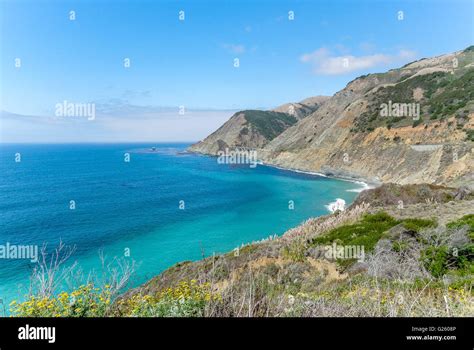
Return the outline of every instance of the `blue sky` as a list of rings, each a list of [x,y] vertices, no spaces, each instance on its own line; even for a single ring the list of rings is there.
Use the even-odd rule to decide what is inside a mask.
[[[252,108],[268,108],[316,95],[331,95],[345,86],[347,82],[360,75],[394,68],[416,59],[459,50],[473,44],[473,1],[378,1],[374,0],[344,1],[236,1],[17,1],[1,0],[0,60],[0,110],[21,115],[49,117],[54,114],[56,104],[65,100],[80,103],[96,103],[98,110],[102,105],[111,106],[107,123],[118,122],[113,127],[96,120],[94,128],[84,123],[84,134],[78,140],[92,141],[96,138],[113,141],[155,138],[159,140],[199,140],[230,116],[233,110]],[[72,127],[61,121],[49,131],[46,125],[38,125],[38,135],[30,132],[29,139],[44,141],[64,128],[66,141],[73,136]],[[2,128],[3,141],[26,141],[20,135],[18,121],[12,123],[3,121]],[[189,113],[177,123],[172,123],[177,107],[183,105]],[[142,138],[140,131],[151,127],[168,128]],[[122,133],[128,128],[126,119],[133,115],[134,135]],[[191,128],[183,134],[182,123],[184,118],[193,125],[200,126],[199,130]],[[349,66],[343,68],[339,64],[344,57],[349,58]],[[168,120],[168,124],[155,125],[160,117]],[[216,110],[212,119],[205,116],[207,110]],[[185,21],[179,21],[179,10],[185,11]],[[74,10],[77,18],[71,22],[68,14]],[[130,58],[130,68],[124,68],[124,58]],[[21,58],[21,68],[15,67],[15,58]],[[294,11],[294,21],[288,18],[288,11]],[[240,67],[234,67],[234,58],[240,59]],[[403,20],[398,20],[398,11],[403,11]],[[137,107],[129,116],[130,106]],[[8,120],[18,118],[9,114]]]

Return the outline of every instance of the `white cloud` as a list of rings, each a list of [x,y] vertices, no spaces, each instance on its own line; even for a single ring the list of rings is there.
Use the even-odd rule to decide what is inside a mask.
[[[310,53],[305,54],[300,57],[301,61],[312,65],[314,74],[329,75],[337,75],[349,73],[355,71],[364,70],[381,65],[384,65],[399,61],[411,59],[415,58],[415,53],[408,50],[401,50],[396,54],[392,55],[382,54],[374,54],[362,56],[344,55],[334,55],[329,49],[322,47]]]

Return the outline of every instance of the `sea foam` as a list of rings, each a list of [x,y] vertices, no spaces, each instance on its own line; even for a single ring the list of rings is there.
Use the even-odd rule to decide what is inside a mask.
[[[338,198],[337,197],[336,201],[332,202],[325,206],[332,214],[338,210],[342,211],[344,210],[346,205],[346,201],[344,199]]]

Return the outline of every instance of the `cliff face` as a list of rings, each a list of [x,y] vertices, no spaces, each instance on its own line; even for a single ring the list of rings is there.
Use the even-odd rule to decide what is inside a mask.
[[[318,97],[307,99],[299,103],[289,103],[278,107],[271,111],[249,110],[241,111],[236,113],[223,125],[217,130],[202,141],[190,147],[190,151],[200,153],[214,155],[227,148],[232,149],[239,147],[246,148],[258,149],[262,148],[277,136],[287,129],[318,109],[319,107],[328,97],[318,96]]]
[[[295,169],[320,172],[331,175],[364,179],[376,182],[393,182],[401,184],[416,183],[430,183],[457,186],[466,185],[474,188],[474,155],[473,151],[474,117],[474,46],[465,50],[432,58],[423,59],[385,73],[366,75],[353,80],[342,90],[318,105],[318,109],[308,116],[299,120],[274,137],[252,142],[253,147],[258,147],[258,156],[264,163]],[[215,147],[202,147],[209,144],[216,145],[220,140],[231,147],[247,145],[235,138],[229,143],[229,135],[236,133],[241,124],[232,125],[231,120],[202,143],[190,148],[211,154]]]
[[[418,183],[426,183],[447,184],[456,186],[474,184],[473,174],[474,166],[472,148],[474,143],[464,140],[466,136],[464,132],[456,127],[455,120],[451,119],[426,127],[421,125],[414,128],[410,126],[396,129],[379,128],[369,133],[352,133],[346,128],[340,126],[339,121],[332,127],[327,129],[313,145],[310,141],[308,146],[291,148],[286,149],[277,143],[273,144],[260,151],[259,155],[264,162],[271,164],[289,168],[320,172],[330,175],[367,179],[376,182],[393,182],[401,184]],[[471,113],[470,122],[474,119]],[[311,135],[306,138],[316,137]]]

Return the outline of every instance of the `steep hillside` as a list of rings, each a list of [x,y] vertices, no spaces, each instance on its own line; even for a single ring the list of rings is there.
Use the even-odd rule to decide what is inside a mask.
[[[203,141],[191,147],[191,151],[213,155],[220,149],[242,147],[258,148],[258,158],[266,163],[292,169],[320,172],[329,175],[351,178],[378,183],[392,182],[400,184],[423,183],[474,187],[474,45],[464,50],[432,58],[425,58],[385,73],[370,74],[354,79],[343,89],[330,98],[320,97],[311,98],[296,104],[287,104],[279,107],[273,112],[246,111],[237,113],[219,129]],[[307,112],[311,114],[302,118]]]
[[[193,152],[215,155],[220,150],[239,148],[250,148],[254,149],[263,147],[286,129],[295,124],[300,120],[316,111],[319,107],[328,97],[319,96],[317,97],[308,99],[300,103],[290,103],[280,106],[273,110],[268,111],[252,110],[246,110],[235,113],[228,121],[217,130],[202,141],[190,147],[189,150]]]
[[[473,47],[463,51],[418,61],[382,74],[371,74],[357,78],[323,104],[316,112],[286,130],[259,151],[259,157],[266,163],[294,169],[322,172],[328,174],[370,180],[375,182],[416,183],[427,183],[474,186],[473,130],[474,126],[474,72]],[[395,104],[413,105],[419,108],[420,114],[383,115],[381,106]],[[403,112],[412,112],[406,108]]]
[[[291,115],[295,117],[299,120],[311,114],[317,110],[322,104],[330,98],[329,96],[314,96],[316,97],[311,97],[297,103],[287,103],[276,108],[272,111],[286,113]]]

